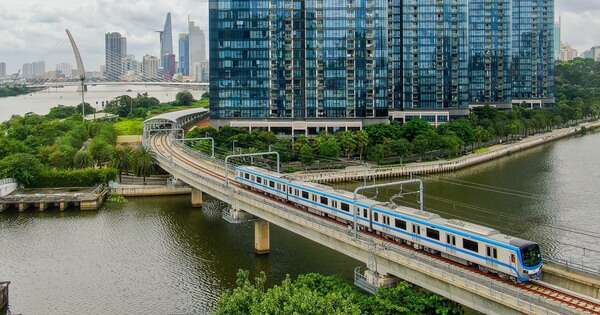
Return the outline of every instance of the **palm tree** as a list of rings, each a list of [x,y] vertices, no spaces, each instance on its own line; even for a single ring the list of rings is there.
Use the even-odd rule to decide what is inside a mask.
[[[119,182],[122,182],[122,172],[127,171],[131,168],[132,156],[132,150],[127,147],[123,148],[117,148],[114,155],[112,163],[114,168],[118,169],[119,173]]]
[[[150,151],[143,147],[141,147],[134,153],[134,161],[136,173],[137,176],[142,176],[144,185],[145,185],[146,181],[146,177],[150,175],[153,170],[154,166],[154,160],[152,155]]]

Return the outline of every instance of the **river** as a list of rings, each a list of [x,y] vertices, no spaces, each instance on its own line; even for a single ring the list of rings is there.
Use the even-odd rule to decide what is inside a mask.
[[[110,204],[97,213],[70,212],[22,213],[9,212],[0,215],[0,280],[11,280],[11,301],[13,312],[27,314],[158,314],[203,313],[213,308],[222,290],[233,287],[237,270],[266,271],[271,283],[281,281],[287,273],[293,276],[307,272],[336,273],[350,280],[356,261],[273,226],[271,231],[272,253],[266,257],[253,254],[253,224],[231,225],[224,222],[216,211],[203,211],[190,208],[188,197],[162,198],[131,199],[127,204]],[[448,176],[433,177],[426,180],[426,206],[433,210],[494,226],[501,230],[540,242],[546,254],[564,257],[581,257],[581,249],[570,249],[569,244],[599,250],[598,238],[570,231],[577,229],[591,235],[598,235],[600,196],[597,192],[600,185],[600,132],[585,136],[567,139]],[[589,250],[583,259],[587,264],[598,266],[600,255]],[[384,200],[399,190],[381,191],[378,198]],[[455,200],[454,204],[440,201],[445,199]],[[347,189],[357,184],[346,184]]]
[[[75,106],[81,103],[81,95],[77,91],[77,87],[65,87],[61,88],[51,88],[39,92],[13,97],[8,97],[0,98],[0,122],[7,120],[13,115],[21,115],[31,112],[39,114],[47,114],[50,108],[58,105]],[[100,86],[89,85],[88,90],[85,94],[86,102],[100,110],[102,109],[103,105],[117,97],[126,94],[132,96],[139,94],[147,93],[163,102],[169,102],[174,100],[177,93],[183,89],[176,87],[148,86],[129,85],[119,86]],[[197,91],[191,91],[198,100],[201,96],[201,92]]]

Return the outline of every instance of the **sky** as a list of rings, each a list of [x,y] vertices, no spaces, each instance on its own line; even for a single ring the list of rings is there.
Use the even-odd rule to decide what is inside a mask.
[[[46,61],[47,70],[53,69],[56,64],[63,62],[75,64],[64,29],[69,28],[79,45],[87,70],[92,71],[98,70],[104,59],[104,33],[115,31],[125,34],[128,40],[128,54],[134,54],[139,60],[145,54],[159,55],[159,35],[154,32],[162,28],[167,11],[173,13],[174,46],[177,54],[177,34],[187,31],[188,16],[197,22],[203,29],[208,30],[208,0],[0,0],[0,62],[6,62],[10,73],[16,72],[24,63],[42,60]],[[557,12],[562,18],[562,39],[581,52],[600,43],[600,0],[557,0]]]

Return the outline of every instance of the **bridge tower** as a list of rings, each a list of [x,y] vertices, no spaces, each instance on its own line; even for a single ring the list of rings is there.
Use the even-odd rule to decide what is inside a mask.
[[[81,56],[80,52],[72,35],[70,31],[66,28],[66,32],[73,50],[79,74],[79,78],[81,82],[81,86],[82,108],[82,114],[85,119],[85,95],[86,87],[85,82],[86,78],[84,65]]]

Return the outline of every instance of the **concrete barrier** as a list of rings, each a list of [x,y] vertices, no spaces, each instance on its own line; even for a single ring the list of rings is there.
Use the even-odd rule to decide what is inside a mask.
[[[18,183],[13,179],[2,179],[4,180],[0,180],[0,197],[4,197],[12,193],[17,190],[18,186]]]
[[[567,266],[546,262],[543,269],[543,279],[544,281],[562,288],[565,288],[574,292],[582,294],[600,300],[600,276],[572,269]]]
[[[121,195],[125,197],[139,197],[162,196],[185,195],[191,194],[191,187],[174,186],[154,185],[149,185],[145,186],[141,185],[118,185],[120,186],[111,188],[111,193]]]

